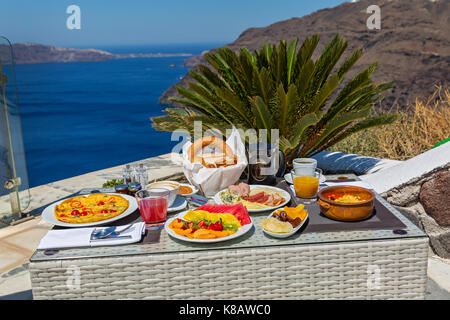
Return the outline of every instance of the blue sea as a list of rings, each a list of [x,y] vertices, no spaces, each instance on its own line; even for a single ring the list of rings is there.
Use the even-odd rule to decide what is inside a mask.
[[[165,107],[158,105],[158,99],[163,92],[187,73],[188,68],[181,65],[188,57],[169,57],[165,58],[145,58],[123,59],[100,62],[16,65],[16,74],[26,157],[30,187],[48,183],[54,181],[170,152],[176,141],[170,141],[171,134],[166,132],[158,132],[151,127],[150,117],[162,115]],[[96,48],[118,53],[191,53],[197,55],[204,51],[224,44],[193,44],[189,45],[96,47]]]

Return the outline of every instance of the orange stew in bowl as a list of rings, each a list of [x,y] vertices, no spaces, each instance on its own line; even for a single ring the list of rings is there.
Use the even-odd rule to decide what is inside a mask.
[[[350,194],[338,195],[340,194],[331,193],[333,194],[328,195],[328,199],[332,201],[343,203],[355,203],[363,201],[359,196]]]

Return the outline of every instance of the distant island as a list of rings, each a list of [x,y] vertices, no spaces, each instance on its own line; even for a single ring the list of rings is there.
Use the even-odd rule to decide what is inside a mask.
[[[17,43],[12,45],[16,64],[50,63],[61,62],[59,63],[72,62],[90,62],[103,61],[128,58],[147,58],[170,57],[189,57],[193,54],[185,53],[143,53],[117,54],[102,50],[94,49],[79,49],[45,45],[32,43]],[[9,60],[9,49],[4,45],[0,45],[0,60],[7,64]]]

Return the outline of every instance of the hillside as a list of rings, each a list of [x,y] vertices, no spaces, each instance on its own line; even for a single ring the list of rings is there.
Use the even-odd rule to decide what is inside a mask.
[[[450,78],[450,0],[362,0],[354,3],[345,3],[334,8],[320,10],[307,16],[281,21],[265,27],[247,29],[233,42],[226,46],[234,50],[244,46],[252,51],[260,47],[266,42],[275,43],[281,40],[287,40],[296,37],[302,42],[306,37],[316,33],[320,34],[321,40],[316,53],[316,57],[322,50],[327,42],[338,32],[349,41],[348,54],[354,49],[361,46],[365,49],[365,53],[348,76],[352,76],[374,61],[379,61],[379,68],[372,78],[377,82],[394,80],[397,84],[391,91],[386,93],[382,105],[387,107],[396,102],[402,105],[419,97],[427,96],[435,90],[434,85],[448,85]],[[366,7],[375,3],[381,7],[381,30],[367,30],[366,21],[369,16],[366,12]],[[176,94],[175,86],[171,86],[159,99],[159,104],[171,105],[167,98]],[[201,57],[193,57],[186,61],[187,65],[192,66],[205,60]],[[187,75],[179,83],[183,84],[190,79]]]
[[[125,58],[148,58],[174,56],[191,56],[191,54],[182,53],[172,54],[168,53],[134,54],[116,54],[101,50],[95,49],[80,49],[68,48],[31,43],[18,43],[12,45],[16,64],[48,63],[59,62],[87,62],[102,61]],[[9,48],[4,45],[0,45],[0,60],[8,62]]]

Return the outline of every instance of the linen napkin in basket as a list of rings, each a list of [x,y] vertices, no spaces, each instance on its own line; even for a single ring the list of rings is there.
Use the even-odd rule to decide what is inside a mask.
[[[105,246],[126,244],[133,243],[140,241],[145,231],[145,222],[140,222],[134,224],[134,225],[119,235],[122,236],[132,236],[129,238],[107,239],[91,240],[91,236],[94,229],[100,230],[107,227],[78,228],[70,229],[50,230],[41,240],[37,249],[56,249],[80,247],[84,247]],[[128,226],[121,226],[116,229],[117,233]]]
[[[225,167],[213,168],[206,168],[200,163],[191,163],[189,159],[188,150],[192,143],[188,142],[183,145],[183,152],[182,156],[183,160],[183,172],[188,181],[197,187],[208,197],[214,196],[218,192],[233,184],[238,180],[248,163],[245,151],[245,147],[240,137],[239,132],[234,126],[232,132],[226,141],[229,146],[237,157],[237,164]]]

